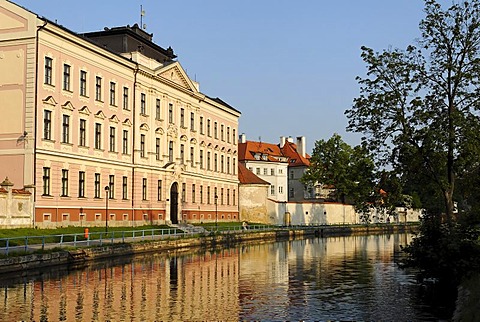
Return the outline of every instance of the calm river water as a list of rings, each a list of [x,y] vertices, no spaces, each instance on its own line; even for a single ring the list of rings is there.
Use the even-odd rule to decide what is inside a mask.
[[[317,238],[250,245],[220,250],[178,254],[152,254],[92,264],[82,269],[67,271],[51,270],[29,277],[0,277],[1,292],[0,321],[111,321],[260,320],[387,320],[391,321],[434,320],[440,318],[438,308],[425,302],[414,282],[413,274],[399,269],[394,262],[401,247],[411,240],[411,235],[405,234],[388,235]]]

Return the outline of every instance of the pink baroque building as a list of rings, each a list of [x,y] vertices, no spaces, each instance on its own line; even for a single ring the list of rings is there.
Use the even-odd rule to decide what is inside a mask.
[[[82,34],[77,34],[8,1],[0,0],[0,165],[0,178],[9,177],[17,186],[34,187],[34,203],[31,224],[40,227],[78,225],[87,226],[100,225],[119,226],[189,222],[238,221],[237,131],[240,112],[220,99],[210,97],[200,92],[198,84],[190,79],[176,58],[171,48],[165,49],[152,42],[152,36],[135,25]]]

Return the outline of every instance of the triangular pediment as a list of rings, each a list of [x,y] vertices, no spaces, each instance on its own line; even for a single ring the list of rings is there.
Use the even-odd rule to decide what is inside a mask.
[[[160,127],[159,127],[154,131],[158,134],[163,135],[164,134],[164,130]]]
[[[127,118],[122,122],[123,125],[128,126],[132,126],[132,122]]]
[[[185,71],[177,61],[164,67],[156,71],[157,76],[161,77],[170,81],[192,92],[199,93],[195,84],[188,76]]]
[[[104,111],[99,110],[101,111],[98,111],[95,115],[96,118],[105,119],[106,117],[104,113],[102,112]]]
[[[41,101],[45,104],[46,104],[50,105],[55,106],[57,103],[53,97],[51,96],[46,97],[44,100]]]
[[[10,11],[3,7],[0,7],[0,34],[13,32],[24,31],[28,29],[28,23],[27,19],[11,11]]]
[[[79,113],[83,114],[88,116],[89,114],[90,116],[91,112],[87,106],[83,106],[79,111]]]
[[[119,121],[119,119],[116,115],[112,115],[114,116],[110,117],[110,121],[116,123],[120,122]]]
[[[140,130],[149,131],[149,126],[145,123],[144,123],[140,125]]]
[[[66,103],[62,105],[62,109],[64,109],[72,111],[74,110],[74,108],[73,104],[69,101],[66,102]]]

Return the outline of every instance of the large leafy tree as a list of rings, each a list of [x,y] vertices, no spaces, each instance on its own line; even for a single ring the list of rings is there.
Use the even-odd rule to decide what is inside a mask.
[[[364,133],[363,141],[380,161],[387,163],[398,172],[420,181],[430,190],[429,199],[442,201],[442,207],[433,204],[429,212],[445,213],[449,222],[454,213],[456,183],[477,172],[479,167],[480,135],[479,111],[480,107],[480,2],[476,0],[454,3],[446,11],[435,0],[425,0],[426,17],[420,22],[421,36],[416,46],[412,45],[403,50],[391,49],[378,52],[366,47],[362,47],[362,57],[367,67],[367,77],[357,77],[360,87],[360,96],[354,99],[354,106],[345,112],[349,120],[348,130]]]
[[[340,135],[334,134],[330,139],[316,141],[310,161],[310,166],[307,170],[302,178],[302,182],[308,185],[313,185],[320,184],[334,187],[335,200],[343,203],[348,202],[354,203],[358,210],[366,215],[371,207],[375,205],[375,190],[374,163],[367,150],[360,146],[352,147],[343,141]]]

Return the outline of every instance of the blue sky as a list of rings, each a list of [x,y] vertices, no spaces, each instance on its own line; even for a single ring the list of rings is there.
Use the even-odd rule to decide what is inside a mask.
[[[99,31],[106,27],[123,26],[140,22],[140,5],[147,12],[143,19],[147,32],[154,34],[154,42],[165,48],[172,46],[179,61],[191,78],[200,82],[200,90],[210,96],[219,97],[242,112],[239,133],[246,133],[247,139],[278,143],[280,136],[306,136],[308,153],[312,149],[316,140],[329,138],[337,132],[351,145],[359,144],[360,134],[346,132],[347,121],[343,112],[350,107],[359,90],[355,77],[365,75],[365,66],[360,57],[360,47],[364,45],[379,50],[391,47],[404,48],[419,36],[418,23],[424,17],[422,0],[299,0],[295,1],[277,0],[177,0],[173,1],[155,0],[94,0],[14,0],[14,2],[75,32]],[[450,0],[440,1],[450,5]]]

